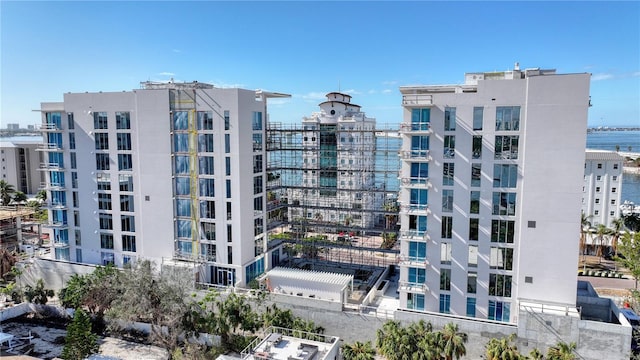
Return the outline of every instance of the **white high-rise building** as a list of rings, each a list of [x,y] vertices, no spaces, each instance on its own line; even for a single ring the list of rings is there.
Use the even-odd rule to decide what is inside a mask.
[[[371,209],[381,209],[385,194],[374,190],[375,186],[376,123],[374,118],[367,117],[359,105],[351,103],[351,96],[340,92],[331,92],[326,95],[327,100],[319,104],[320,110],[303,119],[302,145],[304,149],[302,165],[303,169],[302,182],[298,188],[289,189],[289,219],[295,223],[300,219],[306,219],[312,221],[339,224],[361,228],[372,228],[378,220]]]
[[[400,202],[401,240],[400,285],[400,308],[445,313],[512,323],[516,322],[518,305],[522,301],[575,306],[580,219],[590,74],[558,74],[553,70],[532,69],[520,70],[517,66],[513,71],[466,73],[464,85],[404,86],[400,88],[403,98],[404,121],[401,128],[403,137]]]
[[[622,187],[623,167],[624,157],[613,151],[597,150],[587,149],[586,153],[584,169],[584,178],[582,204],[582,211],[588,218],[593,227],[602,224],[606,226],[611,226],[611,222],[621,216],[620,210]]]
[[[265,269],[265,203],[266,161],[264,141],[268,98],[288,95],[239,89],[222,89],[201,83],[157,83],[145,82],[142,89],[125,92],[65,93],[63,102],[41,104],[46,157],[41,169],[46,172],[46,187],[48,191],[49,225],[55,259],[97,264],[111,263],[121,266],[138,258],[151,259],[157,262],[184,260],[197,265],[197,281],[223,285],[246,284]]]
[[[25,139],[9,141],[0,141],[0,180],[3,180],[14,186],[16,191],[20,191],[26,194],[36,194],[41,185],[43,177],[39,170],[42,154],[37,150],[41,150],[44,146],[38,141],[33,141],[25,136]]]

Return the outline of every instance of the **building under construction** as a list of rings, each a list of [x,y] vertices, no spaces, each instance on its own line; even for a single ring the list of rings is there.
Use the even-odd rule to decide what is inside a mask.
[[[270,247],[278,246],[283,240],[290,245],[299,245],[289,254],[312,260],[317,264],[321,261],[380,266],[395,264],[397,259],[398,175],[400,164],[398,153],[401,143],[397,129],[376,126],[375,118],[368,118],[358,105],[351,103],[351,95],[332,91],[320,105],[320,111],[302,119],[301,124],[270,123],[267,132],[268,179],[267,190],[268,228],[270,232]]]

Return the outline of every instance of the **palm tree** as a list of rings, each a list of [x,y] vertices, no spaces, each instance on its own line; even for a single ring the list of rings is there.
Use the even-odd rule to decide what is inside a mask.
[[[586,264],[585,255],[586,249],[586,237],[589,230],[591,226],[589,219],[593,217],[593,215],[588,216],[583,212],[581,212],[581,216],[580,237],[580,251],[583,256],[582,262],[583,260],[583,271]]]
[[[343,358],[346,360],[373,360],[375,357],[375,350],[372,346],[370,340],[364,343],[357,341],[352,344],[345,344],[342,346]]]
[[[15,192],[15,187],[4,180],[0,180],[0,199],[2,203],[2,205],[8,205],[11,201],[12,196]]]
[[[573,342],[568,344],[564,342],[560,341],[557,344],[549,348],[547,352],[547,360],[572,360],[577,359],[573,352],[576,348],[576,343]]]
[[[466,343],[468,339],[467,334],[458,331],[458,325],[451,323],[447,323],[444,327],[440,333],[440,337],[439,341],[441,349],[443,350],[444,356],[446,360],[452,360],[454,357],[458,359],[466,354],[466,348],[464,344]]]
[[[28,200],[27,195],[20,191],[16,191],[13,197],[13,202],[16,204],[21,204],[27,201]]]
[[[36,194],[35,198],[40,201],[43,202],[47,200],[47,194],[46,190],[41,190]]]
[[[510,336],[498,339],[493,337],[485,346],[485,355],[487,360],[519,360],[527,358],[523,356],[519,353],[516,345],[511,343],[515,339],[515,334],[511,334]]]
[[[617,246],[621,231],[625,230],[624,219],[620,218],[614,218],[611,223],[611,229],[610,227],[612,238],[612,244],[611,242],[612,250],[615,257],[617,254]]]
[[[539,349],[535,348],[530,351],[529,356],[532,360],[542,360],[544,359],[544,355]]]
[[[596,254],[599,258],[599,262],[601,262],[601,259],[603,255],[603,245],[605,236],[611,234],[611,230],[603,224],[599,224],[596,229],[595,235],[598,240],[598,244],[596,246]]]

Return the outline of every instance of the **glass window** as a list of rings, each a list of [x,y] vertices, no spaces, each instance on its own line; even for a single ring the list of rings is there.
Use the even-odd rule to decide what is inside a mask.
[[[412,209],[416,208],[419,209],[425,209],[428,204],[428,190],[424,189],[410,189],[410,204]]]
[[[488,317],[489,320],[493,320],[505,322],[509,322],[510,314],[510,303],[506,302],[499,301],[489,300],[489,304]]]
[[[108,129],[107,113],[105,112],[95,112],[93,113],[94,121],[94,129]]]
[[[198,178],[199,186],[199,192],[200,196],[207,197],[214,197],[215,195],[215,188],[214,179],[210,179],[200,178],[199,180]]]
[[[189,151],[189,145],[188,134],[184,133],[176,133],[173,135],[174,147],[174,152],[180,152],[185,153]]]
[[[518,148],[519,136],[495,136],[495,159],[518,159]]]
[[[111,214],[100,213],[99,216],[99,225],[100,229],[107,230],[111,230],[113,229],[112,216]]]
[[[424,261],[426,258],[426,243],[422,242],[416,242],[413,241],[409,242],[409,249],[408,256],[409,254],[409,259],[413,261]]]
[[[230,134],[225,134],[225,153],[230,153]],[[255,138],[254,140],[254,149],[255,147]]]
[[[262,144],[262,134],[258,133],[259,134],[253,134],[253,151],[262,151],[263,147]]]
[[[200,203],[200,217],[206,219],[215,219],[215,202],[213,201],[205,200],[201,200]]]
[[[211,111],[198,111],[197,114],[197,122],[198,130],[213,130],[213,112]]]
[[[120,171],[123,171],[132,170],[132,155],[130,154],[118,154],[118,167]]]
[[[253,173],[261,173],[263,170],[263,156],[261,155],[255,155],[253,158]]]
[[[515,221],[507,220],[492,220],[491,242],[506,243],[513,243],[514,235]]]
[[[216,239],[216,227],[215,223],[202,222],[201,225],[201,235],[203,235],[206,240],[215,241]]]
[[[120,176],[119,174],[119,190],[122,191],[126,191],[130,192],[133,191],[133,176],[128,174],[124,175],[125,174],[121,174]]]
[[[177,199],[175,200],[176,208],[176,216],[179,217],[190,217],[191,215],[191,201],[188,199]]]
[[[519,130],[520,110],[520,106],[498,106],[496,109],[496,131],[515,131]]]
[[[261,176],[257,176],[255,177],[254,178],[254,194],[258,194],[263,192],[263,177]]]
[[[74,189],[78,187],[78,176],[77,172],[71,172],[72,188],[74,188]]]
[[[445,159],[454,158],[455,156],[455,135],[445,135],[444,138],[444,153],[443,155]]]
[[[232,206],[231,202],[226,202],[226,212],[227,214],[226,219],[228,220],[232,220]]]
[[[422,268],[417,268],[409,267],[408,270],[408,282],[416,284],[424,284],[426,280],[426,269]]]
[[[429,136],[411,136],[411,157],[426,157],[428,153],[429,147]]]
[[[442,216],[442,230],[441,237],[444,239],[451,239],[452,237],[452,219],[454,219],[450,216]]]
[[[133,212],[134,210],[134,199],[133,195],[120,195],[120,210],[126,212]]]
[[[490,274],[489,281],[489,295],[494,296],[511,297],[511,288],[512,276],[508,275],[498,274]]]
[[[481,170],[481,164],[479,163],[473,163],[471,169],[471,183],[470,185],[474,187],[480,187],[481,185],[481,179],[482,175]]]
[[[262,118],[262,112],[253,112],[252,129],[255,131],[261,130],[263,129]]]
[[[71,152],[70,155],[71,169],[77,169],[77,159],[76,154],[75,152]]]
[[[229,130],[230,128],[230,113],[228,110],[224,110],[224,124],[225,130]]]
[[[76,149],[75,134],[76,133],[70,132],[69,135],[69,148],[72,150]]]
[[[130,150],[132,149],[131,142],[131,134],[129,133],[117,133],[117,146],[118,150]]]
[[[441,261],[440,259],[441,264],[449,264],[451,263],[452,253],[452,247],[451,243],[442,242],[440,245],[441,249],[440,256],[441,254]]]
[[[108,133],[95,133],[95,149],[98,150],[108,150],[109,148],[108,137]]]
[[[106,233],[102,233],[100,234],[101,248],[104,249],[113,249],[113,235],[111,234]]]
[[[426,216],[422,216],[410,215],[409,218],[409,229],[415,232],[416,234],[421,235],[427,230],[427,218]]]
[[[414,183],[425,183],[428,179],[428,163],[411,163],[411,182]]]
[[[475,317],[476,315],[476,298],[467,297],[466,312],[466,316],[471,317]]]
[[[479,238],[479,219],[477,218],[470,218],[469,221],[469,240],[472,240],[477,241]]]
[[[407,308],[415,310],[424,311],[424,298],[425,300],[424,294],[421,294],[407,293]]]
[[[483,107],[474,107],[473,110],[473,130],[482,130],[483,128]]]
[[[502,187],[503,188],[515,188],[517,184],[517,164],[494,164],[493,185],[494,188]]]
[[[177,233],[177,237],[184,238],[191,238],[191,221],[189,220],[183,220],[178,219],[176,222]]]
[[[259,215],[263,210],[263,197],[262,196],[254,198],[254,214]]]
[[[231,180],[227,179],[226,182],[226,198],[231,198]]]
[[[467,287],[467,293],[471,293],[475,294],[477,289],[477,273],[473,272],[468,272]]]
[[[450,295],[448,294],[440,294],[439,299],[440,297],[439,308],[439,312],[442,313],[450,313]]]
[[[98,196],[98,208],[101,210],[112,210],[111,194],[99,193]]]
[[[71,130],[75,128],[74,118],[74,114],[72,112],[68,112],[70,113],[67,113],[68,127],[69,130]]]
[[[493,192],[493,215],[506,215],[511,216],[515,215],[516,199],[516,193],[502,192]]]
[[[177,177],[175,178],[176,190],[176,195],[190,195],[190,179],[187,177]]]
[[[512,270],[513,262],[513,248],[505,248],[491,247],[490,258],[490,267],[493,269]]]
[[[174,173],[177,174],[185,174],[183,175],[189,174],[189,157],[187,156],[175,156],[174,161],[174,167],[175,165]]]
[[[116,112],[116,128],[119,129],[129,129],[131,128],[130,123],[130,113],[128,112]]]
[[[173,129],[176,130],[188,130],[188,112],[186,111],[175,111],[173,115]]]
[[[411,130],[413,131],[428,130],[430,121],[430,108],[416,108],[412,109],[411,118]]]
[[[454,185],[454,163],[443,163],[443,185],[446,186],[450,186]]]
[[[135,232],[135,220],[134,216],[130,215],[122,215],[121,218],[121,230],[124,231],[131,232]]]
[[[226,176],[230,176],[231,174],[231,161],[230,157],[225,157],[225,174]]]
[[[258,218],[254,219],[254,236],[257,236],[263,233],[264,232],[263,219],[261,218]]]
[[[447,131],[454,131],[456,127],[456,108],[454,107],[445,107],[444,116],[445,116],[444,123],[444,130]]]
[[[210,152],[208,153],[214,152],[214,135],[212,134],[198,134],[198,151],[201,152]]]
[[[136,243],[135,236],[133,235],[122,235],[122,249],[123,251],[132,252],[136,252]]]
[[[480,202],[480,191],[471,191],[470,194],[470,213],[473,214],[479,214]]]
[[[482,155],[482,136],[480,135],[474,135],[472,139],[472,159],[480,159]]]
[[[442,212],[452,212],[453,210],[453,190],[442,190]]]
[[[199,174],[204,175],[213,175],[214,173],[214,157],[202,156],[198,158],[199,168]]]

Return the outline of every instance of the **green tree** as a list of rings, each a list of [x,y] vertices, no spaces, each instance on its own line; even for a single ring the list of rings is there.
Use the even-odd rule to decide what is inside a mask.
[[[379,353],[389,360],[440,360],[445,352],[445,346],[448,340],[456,341],[448,335],[443,336],[443,332],[432,332],[432,324],[421,321],[411,324],[407,327],[402,327],[398,321],[388,321],[384,323],[382,328],[377,330],[376,339],[376,347]],[[466,337],[466,335],[458,334],[462,336]]]
[[[581,216],[580,237],[580,252],[582,255],[583,266],[586,266],[586,238],[590,228],[591,228],[591,223],[589,219],[592,218],[592,215],[587,216],[584,212],[581,212]]]
[[[28,199],[25,193],[24,193],[20,191],[15,191],[13,198],[14,203],[18,204],[22,204],[26,202]]]
[[[352,344],[345,344],[342,346],[343,360],[373,360],[375,357],[375,350],[372,346],[370,340],[365,343],[357,341]]]
[[[598,255],[600,263],[603,255],[603,246],[605,237],[611,234],[611,230],[605,225],[603,224],[599,224],[596,228],[595,234],[594,235],[598,241],[596,245],[595,243],[596,249],[596,255],[597,257]]]
[[[577,358],[573,352],[576,348],[576,343],[572,342],[573,343],[567,343],[560,341],[555,345],[549,348],[547,352],[547,360],[573,360]]]
[[[48,297],[54,296],[54,291],[49,289],[45,289],[43,280],[39,279],[37,282],[35,288],[28,284],[25,288],[24,295],[28,302],[44,305],[48,302]]]
[[[623,217],[623,218],[625,226],[628,230],[637,232],[640,231],[640,214],[636,214],[634,213],[624,216]]]
[[[12,197],[15,192],[15,187],[4,180],[0,180],[0,196],[1,204],[5,206],[8,205],[11,201]]]
[[[439,341],[441,349],[443,350],[444,356],[446,360],[452,360],[454,357],[458,359],[466,354],[466,349],[465,344],[468,338],[467,334],[459,332],[457,324],[451,323],[447,323],[443,329],[440,333]]]
[[[631,274],[635,279],[635,289],[638,290],[638,277],[640,277],[640,232],[632,233],[626,231],[621,238],[618,247],[618,251],[622,256],[614,258],[618,265],[629,270]]]
[[[91,332],[91,321],[89,317],[81,308],[75,311],[73,319],[67,329],[67,335],[65,338],[65,344],[61,356],[63,359],[72,360],[81,360],[98,351],[99,347],[97,343],[98,337],[97,335]]]
[[[41,190],[36,194],[35,198],[40,201],[43,202],[47,200],[47,194],[46,190]]]
[[[485,355],[487,360],[522,360],[526,359],[526,356],[520,354],[515,344],[512,343],[515,338],[515,334],[509,335],[511,336],[500,338],[493,338],[489,340],[485,346]]]
[[[530,351],[529,356],[532,360],[542,360],[544,359],[544,355],[539,349],[535,348]]]

